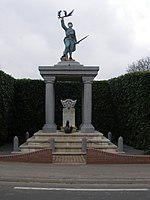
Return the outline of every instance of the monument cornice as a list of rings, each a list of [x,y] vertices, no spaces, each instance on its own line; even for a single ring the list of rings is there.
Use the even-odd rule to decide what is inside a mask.
[[[52,66],[39,66],[39,70],[42,77],[44,78],[48,76],[55,76],[57,81],[77,81],[82,81],[82,77],[92,77],[93,79],[97,76],[99,69],[99,67],[97,66],[86,66],[82,65],[77,62],[73,61],[75,62],[61,62],[56,65]]]

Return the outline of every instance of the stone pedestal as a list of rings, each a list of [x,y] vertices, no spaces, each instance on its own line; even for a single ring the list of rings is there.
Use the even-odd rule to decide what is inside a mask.
[[[94,128],[92,124],[92,117],[91,119],[92,113],[92,84],[93,80],[96,76],[99,70],[99,67],[95,66],[84,66],[77,62],[73,61],[63,61],[53,66],[40,66],[39,69],[41,75],[45,81],[46,85],[46,104],[45,108],[46,108],[45,114],[46,122],[43,128],[43,132],[51,133],[56,132],[56,126],[54,121],[55,103],[55,94],[54,83],[57,81],[80,81],[83,83],[82,108],[82,122],[80,127],[82,133],[93,133],[95,129]]]
[[[67,99],[65,100],[61,100],[61,102],[63,106],[63,127],[67,126],[66,125],[66,122],[69,121],[69,125],[72,126],[76,127],[75,126],[75,110],[74,106],[75,106],[77,100]]]
[[[66,125],[66,122],[69,121],[69,125],[71,126],[75,126],[75,109],[73,108],[63,108],[63,127],[67,126]]]

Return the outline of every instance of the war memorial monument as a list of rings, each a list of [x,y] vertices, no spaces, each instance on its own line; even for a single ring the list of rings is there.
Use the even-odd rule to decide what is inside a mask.
[[[54,154],[86,154],[86,151],[83,152],[83,146],[87,145],[86,148],[92,148],[108,152],[116,153],[117,147],[109,140],[103,136],[103,134],[95,130],[94,126],[92,124],[92,83],[94,79],[97,75],[99,70],[99,66],[85,66],[76,61],[73,57],[73,53],[76,49],[76,45],[77,45],[87,37],[87,35],[78,41],[76,37],[75,31],[71,22],[69,22],[67,27],[65,23],[65,18],[72,16],[73,10],[68,15],[66,11],[59,11],[58,16],[62,28],[64,29],[65,33],[64,43],[65,47],[59,62],[52,66],[40,66],[39,71],[41,75],[45,82],[45,124],[42,129],[37,132],[23,144],[20,146],[22,154],[23,153],[31,152],[47,148],[52,148]],[[68,99],[60,99],[62,106],[62,113],[60,113],[63,117],[62,125],[63,129],[61,130],[57,130],[57,126],[55,123],[55,83],[60,81],[63,82],[75,82],[77,81],[82,83],[82,121],[80,126],[78,130],[71,128],[70,134],[65,133],[65,128],[66,124],[71,127],[75,127],[75,101],[79,100],[72,100],[68,95]]]

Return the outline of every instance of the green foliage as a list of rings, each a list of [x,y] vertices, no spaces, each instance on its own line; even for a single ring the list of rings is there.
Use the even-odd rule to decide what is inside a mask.
[[[145,153],[149,154],[150,142],[150,72],[135,72],[137,73],[132,73],[112,79],[108,81],[93,81],[92,118],[92,122],[95,128],[106,135],[110,130],[113,134],[113,138],[118,139],[119,135],[123,137],[126,143],[137,148],[145,149]],[[18,134],[19,138],[23,138],[26,131],[33,133],[39,130],[43,127],[45,120],[45,106],[45,85],[44,81],[38,80],[28,80],[30,79],[15,80],[11,77],[0,71],[0,144],[9,138],[11,138]],[[82,84],[79,82],[57,82],[55,85],[56,106],[55,107],[55,121],[59,128],[62,124],[62,106],[60,100],[69,98],[73,99],[77,99],[76,108],[76,125],[78,128],[82,121],[82,110],[81,106],[82,96]]]
[[[114,109],[113,109],[111,93],[110,87],[108,81],[94,81],[93,84],[93,104],[93,110],[92,108],[93,114],[93,124],[95,128],[101,132],[106,135],[109,131],[113,131],[114,129],[115,122],[114,121]]]
[[[133,146],[137,148],[145,149],[149,147],[150,145],[149,137],[150,133],[150,75],[149,71],[144,73],[135,73],[127,74],[111,80],[109,82],[111,89],[113,101],[113,104],[115,111],[116,133],[119,133],[115,136],[119,137],[117,136],[122,135],[126,143]]]
[[[3,144],[7,140],[10,133],[10,128],[12,121],[12,113],[14,97],[14,79],[10,76],[1,71],[0,72],[0,144]]]
[[[15,83],[15,98],[14,102],[13,121],[12,132],[12,136],[16,135],[23,139],[24,136],[26,131],[29,131],[31,134],[41,129],[44,124],[44,111],[45,91],[45,86],[43,81],[39,80],[21,79],[23,80],[16,80]]]

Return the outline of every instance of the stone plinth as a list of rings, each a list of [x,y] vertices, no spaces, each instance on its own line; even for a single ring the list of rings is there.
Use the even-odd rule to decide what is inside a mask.
[[[69,121],[69,125],[71,126],[75,126],[75,109],[73,108],[63,108],[63,127],[67,126],[66,125],[66,122]]]
[[[63,127],[67,126],[66,125],[66,122],[69,121],[69,125],[72,126],[76,127],[75,126],[75,110],[74,106],[75,106],[77,100],[67,99],[65,100],[61,100],[61,102],[63,106]]]
[[[107,152],[116,153],[117,153],[117,146],[111,143],[108,139],[104,137],[102,133],[96,131],[93,133],[85,133],[77,132],[69,134],[64,134],[66,133],[58,131],[55,133],[43,133],[43,131],[40,131],[36,133],[23,144],[20,146],[22,154],[23,153],[27,153],[36,151],[51,147],[50,146],[50,142],[53,138],[55,142],[55,154],[71,154],[69,153],[76,154],[81,154],[83,153],[82,142],[83,144],[83,139],[86,139],[87,143],[87,145],[86,143],[87,148],[92,148]]]

